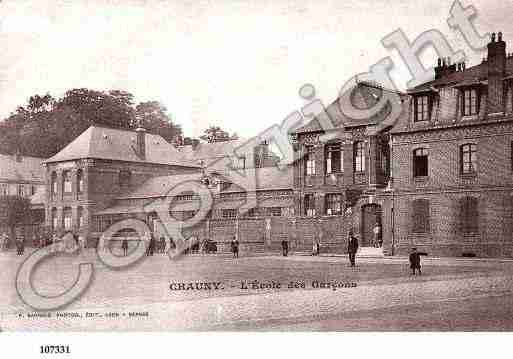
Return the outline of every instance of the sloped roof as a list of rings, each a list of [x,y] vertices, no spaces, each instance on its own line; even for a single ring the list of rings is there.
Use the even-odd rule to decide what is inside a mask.
[[[462,71],[457,71],[451,72],[439,78],[409,89],[409,92],[415,92],[425,90],[432,88],[468,83],[469,84],[478,83],[488,78],[488,62],[486,61],[477,65],[466,68]],[[506,77],[513,75],[513,57],[506,57]]]
[[[193,145],[188,145],[179,147],[178,151],[183,154],[184,158],[195,161],[213,159],[217,159],[223,157],[229,157],[234,156],[235,150],[247,141],[243,139],[238,139],[236,140],[232,140],[219,142],[209,143],[200,143],[193,149]]]
[[[21,182],[44,182],[45,176],[43,162],[44,158],[21,156],[19,161],[17,161],[15,156],[7,155],[0,155],[0,180],[4,181]]]
[[[190,174],[162,176],[152,178],[148,180],[134,190],[127,194],[121,195],[118,199],[127,198],[140,198],[159,197],[164,196],[177,185],[188,182],[197,182],[203,177],[203,173],[194,173]],[[276,167],[271,167],[252,169],[246,169],[246,176],[255,176],[255,190],[267,190],[292,189],[293,172],[293,168],[288,166],[282,170]],[[236,184],[233,184],[223,192],[241,192],[246,191],[235,183],[240,183],[238,175],[239,172],[233,171],[228,171],[220,174],[227,182],[231,180]]]
[[[146,154],[145,159],[140,158],[136,152],[136,133],[133,131],[95,126],[91,126],[63,149],[58,153],[45,161],[46,163],[66,161],[87,158],[149,163],[193,167],[199,167],[198,164],[187,159],[172,145],[159,135],[147,133],[145,135]]]
[[[360,110],[371,109],[381,98],[384,92],[392,92],[396,94],[401,98],[406,95],[398,92],[363,82],[361,82],[349,89],[326,108],[326,113],[319,116],[326,116],[322,118],[317,117],[313,119],[305,125],[291,132],[294,133],[300,133],[324,131],[321,122],[327,121],[331,120],[335,129],[341,128],[363,126],[377,124],[384,121],[391,112],[391,105],[387,104],[383,109],[369,118],[361,119],[352,118],[350,115],[352,109]]]

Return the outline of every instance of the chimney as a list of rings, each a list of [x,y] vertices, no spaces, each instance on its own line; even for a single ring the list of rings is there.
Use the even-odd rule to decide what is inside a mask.
[[[146,150],[145,141],[146,131],[143,127],[139,126],[135,131],[136,131],[136,139],[137,155],[142,159],[146,159]]]
[[[442,76],[442,72],[443,68],[442,63],[442,59],[440,58],[439,57],[437,61],[437,65],[434,69],[435,73],[435,80],[441,78]]]
[[[487,45],[488,49],[488,56],[487,60],[488,64],[488,83],[487,110],[488,114],[499,113],[504,112],[504,84],[503,79],[505,75],[506,65],[506,45],[502,38],[502,32],[498,32],[498,41],[495,41],[495,32],[491,36],[491,42]]]

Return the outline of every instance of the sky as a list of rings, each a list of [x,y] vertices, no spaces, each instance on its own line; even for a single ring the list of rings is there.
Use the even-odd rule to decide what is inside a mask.
[[[377,0],[195,0],[191,1],[39,0],[0,0],[0,45],[3,50],[0,59],[0,118],[4,118],[32,95],[49,93],[58,98],[68,89],[83,87],[100,90],[120,89],[131,92],[137,101],[158,100],[166,106],[173,119],[182,126],[186,136],[199,136],[208,125],[218,125],[243,137],[250,137],[281,121],[288,115],[307,104],[297,93],[306,82],[315,86],[317,96],[327,105],[336,98],[343,84],[356,74],[368,71],[370,66],[389,55],[394,62],[392,77],[398,88],[403,89],[410,76],[405,64],[394,50],[386,49],[380,39],[400,28],[412,42],[423,31],[436,29],[442,32],[456,49],[465,49],[466,45],[460,35],[449,28],[446,21],[453,1]],[[479,0],[473,2],[461,1],[463,6],[474,5],[479,13],[473,21],[479,33],[502,31],[506,42],[512,45],[508,50],[513,51],[513,26],[508,14],[513,14],[513,2],[501,0]],[[425,67],[434,66],[436,54],[428,49],[422,55]],[[468,66],[479,62],[483,54],[470,53]]]

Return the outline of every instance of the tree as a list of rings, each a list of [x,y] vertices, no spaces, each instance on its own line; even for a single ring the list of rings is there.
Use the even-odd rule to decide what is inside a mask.
[[[30,202],[29,198],[19,196],[7,195],[0,197],[0,225],[9,228],[11,232],[11,236],[14,235],[14,231],[16,227],[21,224],[25,224],[29,223],[30,219]]]
[[[209,143],[220,142],[228,141],[232,139],[227,131],[226,131],[222,129],[218,126],[211,126],[205,130],[203,135],[199,137],[201,138],[200,139]]]
[[[157,134],[161,136],[169,142],[174,144],[181,135],[182,131],[181,126],[174,123],[167,111],[166,107],[157,101],[140,102],[136,107],[135,112],[135,117],[138,123],[144,126],[149,132]]]

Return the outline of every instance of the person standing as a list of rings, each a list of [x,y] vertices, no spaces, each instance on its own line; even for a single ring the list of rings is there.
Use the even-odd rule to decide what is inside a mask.
[[[411,250],[409,257],[410,267],[411,270],[412,268],[412,275],[416,275],[416,271],[418,271],[419,275],[421,275],[421,266],[420,255],[416,248],[414,246]]]
[[[288,256],[288,241],[285,239],[283,239],[282,242],[282,252],[283,256]]]
[[[234,236],[231,243],[231,247],[233,254],[233,258],[238,258],[239,254],[239,243],[236,237]]]
[[[373,229],[373,231],[374,239],[373,237],[374,247],[379,248],[381,247],[381,241],[380,237],[381,232],[381,228],[378,221],[375,225]]]
[[[352,231],[349,232],[348,243],[348,253],[351,267],[355,267],[355,261],[356,255],[358,248],[358,241],[356,237],[354,235]]]

